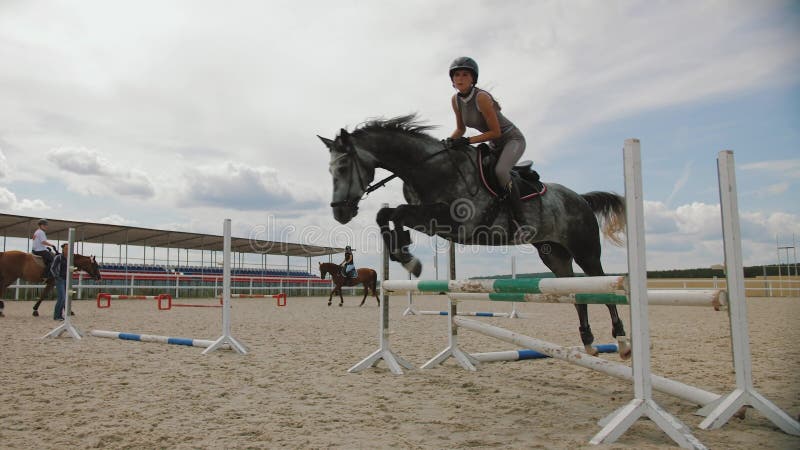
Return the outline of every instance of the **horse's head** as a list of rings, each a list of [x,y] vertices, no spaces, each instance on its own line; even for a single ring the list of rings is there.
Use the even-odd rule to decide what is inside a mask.
[[[333,179],[333,192],[331,205],[335,219],[342,224],[348,223],[358,212],[358,204],[374,176],[374,168],[367,165],[360,159],[351,135],[346,130],[342,129],[337,137],[333,140],[328,139],[318,136],[328,148],[330,153],[329,171]]]
[[[85,271],[89,276],[95,280],[100,280],[101,276],[98,264],[94,256],[86,256],[75,254],[73,256],[75,266],[79,269]]]

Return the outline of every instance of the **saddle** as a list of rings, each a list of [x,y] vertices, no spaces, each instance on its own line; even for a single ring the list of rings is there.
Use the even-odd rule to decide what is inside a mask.
[[[30,254],[30,255],[33,259],[34,263],[44,269],[45,263],[44,265],[44,260],[41,256],[31,253]]]
[[[29,253],[32,258],[34,263],[39,266],[42,270],[42,279],[48,279],[53,278],[50,271],[51,267],[46,267],[44,260],[41,256],[31,253]]]
[[[547,189],[545,185],[541,182],[539,174],[534,170],[532,170],[532,161],[525,160],[513,167],[511,173],[512,180],[519,187],[520,197],[521,200],[527,200],[537,196],[544,195]],[[497,163],[497,154],[490,149],[488,145],[484,143],[477,146],[477,165],[479,169],[480,177],[484,186],[493,196],[502,197],[505,195],[505,188],[498,183],[494,172],[494,168]]]

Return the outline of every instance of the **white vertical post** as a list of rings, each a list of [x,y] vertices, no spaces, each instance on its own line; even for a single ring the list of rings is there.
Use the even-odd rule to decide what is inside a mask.
[[[79,272],[78,277],[77,297],[75,297],[79,299],[82,298],[82,276],[83,272]]]
[[[407,300],[408,304],[406,309],[403,313],[403,316],[414,315],[418,315],[418,311],[414,308],[413,303],[413,296],[411,291],[409,290],[407,293]],[[411,280],[412,278],[412,274],[408,272],[408,279]]]
[[[350,368],[347,372],[352,373],[359,372],[374,366],[382,359],[385,361],[390,371],[396,375],[400,375],[404,373],[401,367],[411,370],[415,368],[413,365],[394,353],[390,348],[388,333],[389,321],[389,297],[385,290],[383,281],[387,280],[389,276],[389,254],[385,242],[381,239],[380,247],[382,250],[382,271],[380,295],[381,298],[379,312],[379,348],[374,352],[364,359]],[[388,208],[389,205],[384,203],[381,208]]]
[[[243,354],[247,353],[248,349],[231,335],[231,319],[230,315],[231,299],[231,219],[225,219],[223,225],[224,238],[223,249],[223,303],[222,312],[223,334],[210,346],[203,351],[203,355],[209,353],[227,344],[238,353]]]
[[[434,253],[433,257],[434,275],[434,279],[438,280],[438,272],[439,268],[438,263],[438,238],[435,234],[432,238]]]
[[[652,383],[650,373],[650,347],[647,298],[645,244],[640,144],[639,139],[626,139],[623,147],[627,230],[627,245],[629,280],[629,296],[632,337],[632,369],[634,389],[634,399],[601,421],[603,427],[600,432],[591,439],[591,444],[612,443],[642,416],[647,416],[654,422],[679,445],[684,448],[705,449],[702,443],[694,437],[685,425],[660,407],[652,398]]]
[[[65,303],[63,315],[64,322],[42,338],[54,338],[59,336],[66,332],[74,339],[79,340],[82,338],[82,334],[71,322],[71,309],[72,287],[73,261],[73,250],[75,235],[75,228],[68,228],[68,249],[66,255],[61,255],[67,257],[67,276],[65,284]]]
[[[511,275],[512,279],[516,279],[516,255],[511,255]],[[517,310],[517,302],[512,302],[512,310],[508,317],[511,318],[521,318]]]
[[[448,294],[448,313],[447,317],[448,323],[448,346],[430,360],[420,367],[422,369],[428,369],[441,364],[451,356],[464,368],[471,371],[477,371],[476,366],[480,363],[473,356],[461,350],[458,346],[458,328],[455,323],[455,319],[458,314],[458,301]]]
[[[728,295],[728,304],[736,381],[736,389],[722,399],[699,425],[700,429],[713,429],[721,427],[743,406],[750,405],[759,411],[786,433],[800,436],[800,424],[756,391],[753,386],[744,282],[741,239],[733,152],[729,150],[718,152],[717,158],[724,248]]]

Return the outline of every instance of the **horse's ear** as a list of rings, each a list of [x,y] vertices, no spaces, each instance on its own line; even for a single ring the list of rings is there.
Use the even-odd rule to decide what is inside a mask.
[[[351,145],[350,135],[346,129],[342,128],[339,134],[335,140],[348,152]]]
[[[327,146],[329,150],[332,150],[334,141],[330,139],[325,138],[321,136],[317,135],[318,138]]]

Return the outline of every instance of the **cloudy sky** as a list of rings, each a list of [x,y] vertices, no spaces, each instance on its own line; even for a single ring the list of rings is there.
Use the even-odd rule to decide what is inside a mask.
[[[186,2],[27,1],[0,1],[0,212],[220,234],[223,218],[234,219],[234,235],[356,247],[358,265],[377,265],[373,220],[380,203],[402,203],[401,184],[394,182],[362,202],[360,214],[345,227],[334,222],[330,210],[331,183],[327,150],[315,135],[333,137],[342,126],[351,129],[369,118],[417,113],[444,138],[454,129],[447,67],[455,56],[470,55],[481,65],[480,84],[502,102],[504,113],[524,131],[529,145],[524,158],[533,160],[544,180],[561,183],[579,192],[604,189],[623,193],[621,149],[625,137],[642,139],[649,269],[705,267],[722,261],[722,252],[715,159],[721,149],[735,150],[746,266],[776,262],[776,235],[785,246],[800,234],[800,8],[796,2],[762,1],[398,1]],[[460,277],[504,272],[510,255],[517,254],[519,272],[544,271],[544,266],[527,248],[487,249],[458,247]],[[607,271],[625,271],[624,251],[605,243],[603,261]],[[431,276],[434,241],[419,237],[416,251],[426,265],[424,275]]]

